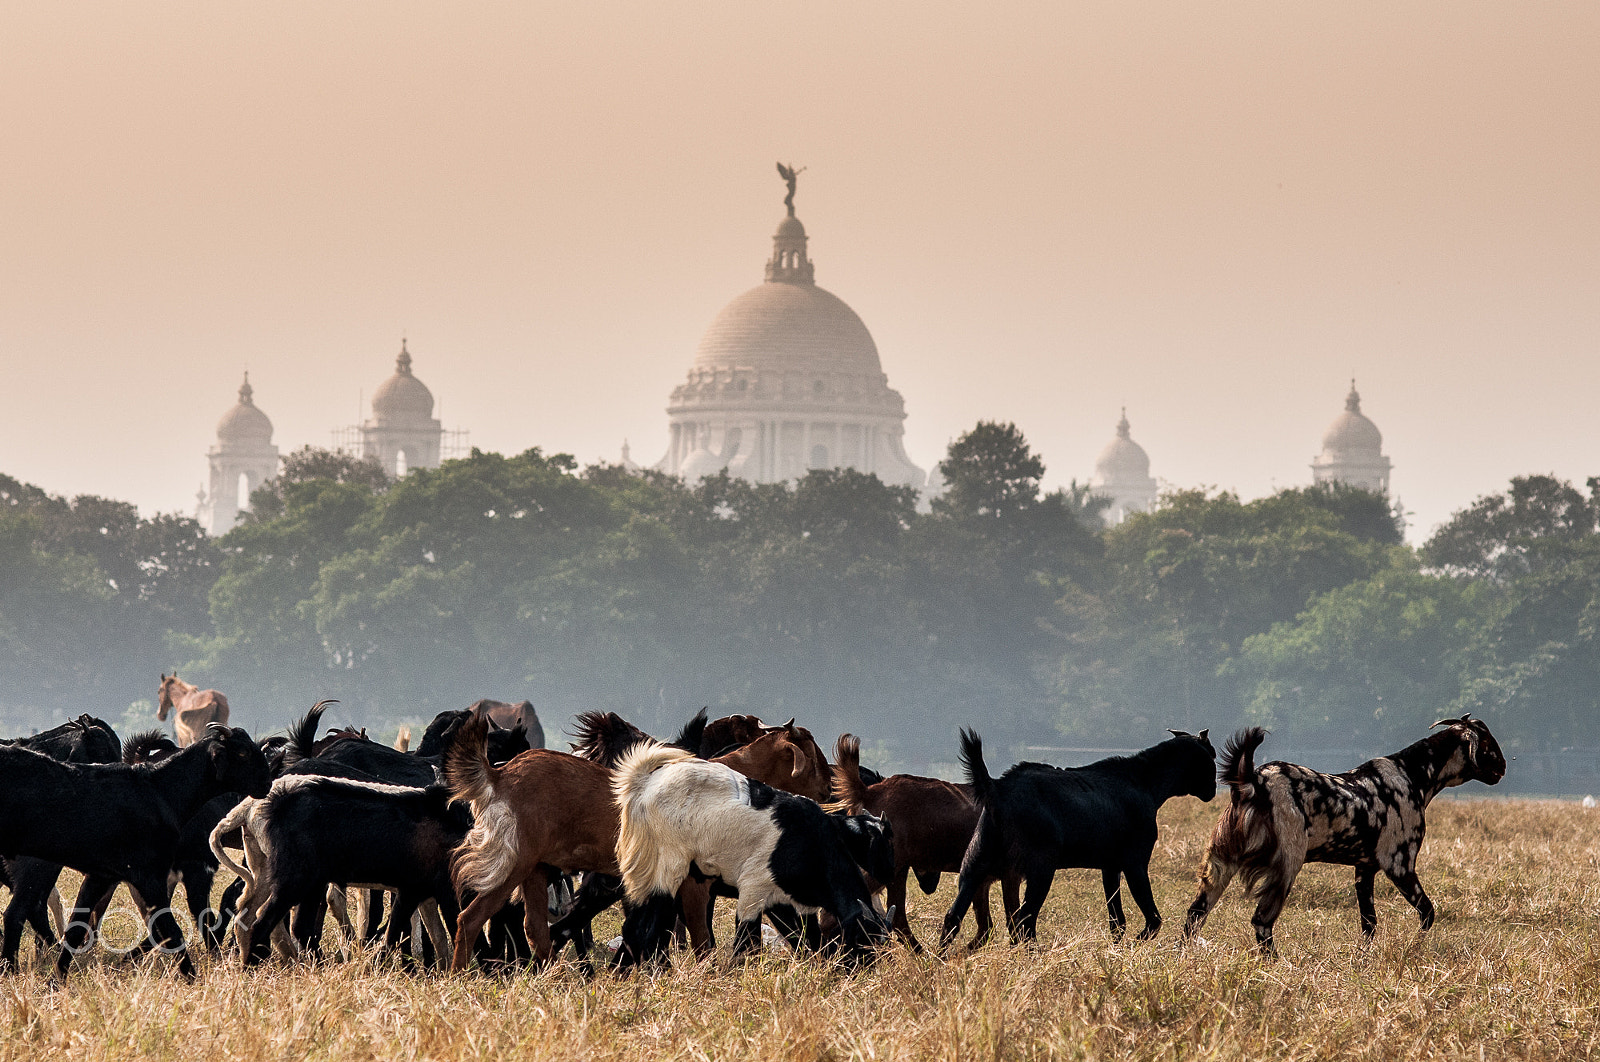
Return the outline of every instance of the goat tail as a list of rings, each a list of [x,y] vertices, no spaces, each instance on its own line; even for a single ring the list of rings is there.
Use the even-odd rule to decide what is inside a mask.
[[[253,892],[256,879],[246,865],[233,862],[222,840],[225,836],[237,830],[241,831],[247,827],[248,819],[256,804],[256,798],[246,798],[227,813],[212,830],[208,839],[209,847],[219,864],[232,872],[244,881],[247,893]]]
[[[338,703],[337,700],[325,699],[318,702],[289,728],[287,743],[285,747],[284,765],[289,766],[312,757],[317,734],[323,714],[328,705]]]
[[[1236,804],[1249,801],[1255,795],[1258,778],[1253,761],[1254,754],[1267,735],[1267,731],[1259,727],[1251,727],[1235,733],[1226,744],[1223,755],[1223,765],[1220,775],[1221,780],[1231,788],[1233,800]]]
[[[994,789],[994,781],[988,771],[983,754],[982,739],[977,732],[968,728],[962,728],[960,734],[960,760],[971,788],[974,802],[981,808],[987,808],[992,800]]]
[[[489,722],[483,714],[474,714],[459,729],[445,752],[443,767],[444,779],[453,799],[467,803],[472,809],[474,824],[452,855],[452,878],[458,894],[468,891],[482,893],[503,884],[515,868],[518,856],[520,831],[517,813],[509,800],[496,792],[500,772],[490,764],[487,752]]]
[[[832,770],[832,788],[834,801],[824,806],[826,811],[858,814],[862,810],[867,796],[867,788],[862,782],[859,766],[860,738],[848,733],[840,736],[836,742]]]
[[[703,734],[708,722],[708,708],[702,707],[680,730],[669,744],[698,755],[702,752]]]
[[[475,816],[480,814],[480,808],[487,806],[493,798],[499,771],[491,765],[487,755],[488,721],[481,715],[474,715],[461,726],[445,752],[443,766],[444,779],[453,799],[471,805]]]
[[[649,741],[637,744],[624,755],[614,770],[612,786],[619,813],[619,831],[616,852],[626,894],[630,902],[639,905],[655,894],[673,894],[681,883],[688,861],[672,839],[658,834],[651,809],[645,805],[646,786],[655,772],[670,765],[695,760],[694,755],[684,750]]]

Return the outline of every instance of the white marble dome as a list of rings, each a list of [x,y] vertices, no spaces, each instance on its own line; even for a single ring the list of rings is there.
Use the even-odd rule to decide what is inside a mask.
[[[380,422],[397,421],[425,421],[432,416],[434,400],[430,390],[412,373],[412,359],[403,340],[402,349],[396,360],[396,371],[378,386],[371,399],[371,407],[374,418]]]
[[[1150,474],[1150,460],[1143,447],[1131,439],[1131,428],[1124,409],[1114,437],[1102,451],[1096,463],[1091,485],[1094,493],[1108,500],[1109,504],[1102,514],[1106,524],[1113,526],[1121,522],[1131,513],[1148,511],[1154,507],[1159,493],[1158,483]]]
[[[1347,396],[1345,408],[1330,424],[1322,439],[1323,452],[1361,452],[1375,454],[1381,450],[1382,436],[1376,425],[1360,411],[1360,397],[1353,384]]]
[[[238,389],[238,402],[226,412],[218,423],[216,433],[220,444],[254,444],[264,445],[270,442],[273,430],[271,420],[253,403],[253,391],[246,372],[242,386]]]
[[[719,312],[701,338],[693,362],[695,368],[709,370],[739,368],[758,371],[834,373],[882,376],[877,348],[866,326],[852,309],[833,294],[813,284],[766,282],[739,295]]]
[[[1352,380],[1343,411],[1333,421],[1323,435],[1321,452],[1314,458],[1312,466],[1314,484],[1338,483],[1382,493],[1388,492],[1392,465],[1389,458],[1382,453],[1382,435],[1376,425],[1361,412],[1359,395]]]

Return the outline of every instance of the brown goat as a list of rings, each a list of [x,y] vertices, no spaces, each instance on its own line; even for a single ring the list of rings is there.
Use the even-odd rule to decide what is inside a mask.
[[[564,753],[540,749],[523,752],[498,769],[487,760],[488,721],[481,714],[466,722],[445,757],[444,775],[453,796],[470,804],[476,824],[453,856],[452,878],[458,894],[470,890],[477,895],[458,917],[451,970],[465,969],[484,925],[521,888],[525,902],[524,930],[536,962],[547,962],[552,952],[547,908],[548,866],[567,872],[584,871],[621,876],[615,852],[620,820],[611,790],[611,772],[601,765]]]
[[[701,754],[707,756],[715,755],[749,743],[757,739],[768,729],[759,718],[753,715],[733,715],[713,720],[705,726],[702,737]]]
[[[758,737],[739,748],[714,758],[712,762],[722,763],[745,775],[784,791],[807,797],[820,803],[828,799],[831,789],[831,776],[826,760],[810,732],[790,721],[781,727],[767,728]]]
[[[914,872],[925,895],[934,893],[941,873],[958,873],[981,812],[966,787],[933,778],[898,774],[870,786],[863,785],[859,771],[860,738],[846,733],[836,741],[832,773],[834,800],[826,809],[855,815],[865,811],[888,820],[894,843],[894,873],[891,881],[879,883],[887,889],[887,903],[893,913],[893,930],[917,952],[923,949],[912,932],[906,914],[907,876]],[[987,891],[973,906],[977,932],[969,947],[977,948],[987,941],[992,926]],[[1019,906],[1020,877],[1002,881],[1003,900],[1008,915]]]

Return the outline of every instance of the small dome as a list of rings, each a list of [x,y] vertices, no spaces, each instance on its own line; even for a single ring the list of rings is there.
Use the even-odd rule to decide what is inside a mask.
[[[266,414],[253,404],[253,391],[246,372],[243,384],[239,390],[237,404],[224,414],[218,424],[217,431],[218,440],[225,442],[269,444],[272,436],[272,424]]]
[[[1324,453],[1355,453],[1365,452],[1376,456],[1381,452],[1382,436],[1375,424],[1360,412],[1360,398],[1352,380],[1351,389],[1347,397],[1345,409],[1330,425],[1323,437],[1322,444]]]
[[[696,484],[702,477],[718,474],[727,464],[717,455],[702,446],[692,452],[685,460],[678,473],[687,484]]]
[[[397,420],[403,421],[431,419],[434,401],[431,391],[412,374],[412,361],[403,339],[402,349],[397,358],[395,373],[381,384],[372,395],[371,406],[375,418],[381,421]]]
[[[1104,448],[1096,462],[1095,469],[1096,479],[1102,483],[1111,483],[1148,480],[1149,476],[1150,461],[1144,449],[1131,439],[1131,429],[1124,410],[1122,417],[1117,426],[1117,433],[1113,440]]]
[[[797,217],[791,216],[785,216],[781,221],[774,235],[776,239],[782,239],[805,238],[806,233],[803,225]]]

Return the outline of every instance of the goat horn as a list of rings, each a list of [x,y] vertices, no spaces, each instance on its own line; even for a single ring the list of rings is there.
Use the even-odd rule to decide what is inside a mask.
[[[1442,726],[1450,726],[1457,725],[1463,722],[1463,719],[1444,718],[1432,723],[1429,730]]]

